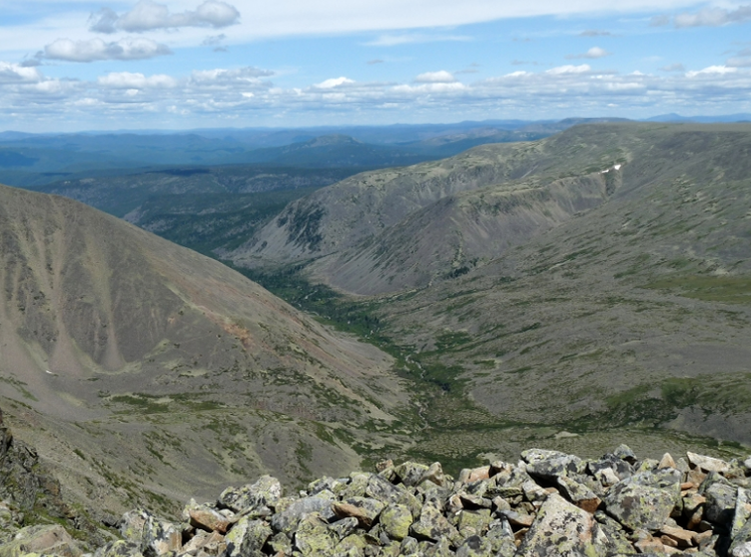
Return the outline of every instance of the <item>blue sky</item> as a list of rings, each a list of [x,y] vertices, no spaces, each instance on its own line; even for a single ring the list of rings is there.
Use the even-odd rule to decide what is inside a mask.
[[[751,4],[627,0],[611,5],[589,0],[552,1],[446,0],[320,1],[280,0],[269,2],[244,0],[114,1],[0,0],[0,130],[51,131],[114,129],[286,126],[412,123],[494,119],[546,119],[573,116],[612,116],[640,118],[672,112],[690,116],[751,112]]]

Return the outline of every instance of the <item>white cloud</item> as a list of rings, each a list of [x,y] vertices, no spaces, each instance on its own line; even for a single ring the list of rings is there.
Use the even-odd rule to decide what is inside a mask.
[[[126,38],[113,42],[106,42],[98,38],[86,41],[73,41],[69,39],[59,39],[44,47],[43,57],[50,59],[80,62],[90,62],[100,60],[143,60],[172,53],[167,46],[145,38]]]
[[[592,59],[596,59],[608,56],[612,54],[604,49],[597,47],[591,47],[586,53],[566,56],[567,59],[578,59],[583,58]]]
[[[426,72],[418,75],[415,79],[416,82],[421,83],[451,83],[457,81],[453,74],[444,70],[433,72]]]
[[[715,65],[696,71],[692,71],[686,72],[686,77],[691,78],[708,75],[711,76],[725,75],[726,74],[734,73],[738,70],[734,67],[731,67]]]
[[[719,8],[707,8],[695,13],[683,13],[676,16],[674,20],[675,27],[680,28],[702,26],[721,26],[733,23],[740,23],[751,20],[751,5],[741,6],[734,10],[730,10]]]
[[[186,27],[208,27],[219,28],[229,26],[239,22],[240,13],[234,6],[218,0],[208,0],[198,6],[196,10],[176,13],[171,13],[166,5],[157,3],[151,0],[140,0],[132,10],[123,14],[119,15],[110,8],[104,8],[97,12],[91,14],[89,30],[97,32],[106,33],[113,33],[119,30],[130,32],[141,32],[159,29],[170,29]]]
[[[40,81],[42,77],[39,71],[36,67],[26,67],[22,65],[9,63],[0,61],[0,84],[5,83],[23,83],[36,82]]]
[[[588,72],[592,69],[590,66],[586,64],[576,66],[572,65],[566,65],[553,68],[549,69],[545,73],[554,75],[569,74],[580,74]]]
[[[340,77],[338,78],[334,78],[328,79],[320,83],[314,85],[315,88],[322,89],[332,89],[343,85],[347,85],[354,84],[355,81],[345,77]]]
[[[175,87],[178,81],[168,75],[160,74],[154,75],[147,77],[142,73],[120,72],[114,72],[98,78],[97,83],[102,86],[107,88],[136,90],[150,88],[164,88]]]
[[[227,69],[197,70],[191,73],[190,83],[194,85],[229,86],[238,84],[261,83],[261,78],[273,76],[274,72],[253,67],[243,67],[245,68]]]

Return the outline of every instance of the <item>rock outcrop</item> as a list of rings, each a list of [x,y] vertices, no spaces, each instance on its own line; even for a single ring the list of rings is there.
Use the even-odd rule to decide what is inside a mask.
[[[14,438],[11,431],[3,423],[2,413],[0,410],[0,557],[13,557],[30,553],[52,554],[68,557],[79,557],[85,548],[102,546],[114,537],[104,527],[88,517],[86,513],[67,504],[63,498],[61,486],[50,470],[39,459],[36,450],[25,443]]]
[[[429,466],[413,462],[378,464],[376,473],[354,472],[343,478],[322,477],[295,496],[284,496],[280,482],[267,475],[249,485],[227,488],[215,502],[200,504],[192,499],[186,506],[181,520],[166,521],[141,508],[125,514],[119,527],[123,538],[97,549],[95,557],[219,556],[230,557],[269,555],[277,557],[336,556],[360,557],[377,556],[493,557],[532,556],[709,555],[751,556],[751,460],[729,462],[688,452],[686,458],[639,459],[624,445],[599,459],[587,460],[555,451],[532,449],[523,452],[518,463],[494,462],[480,468],[463,470],[456,479],[443,472],[439,462]]]

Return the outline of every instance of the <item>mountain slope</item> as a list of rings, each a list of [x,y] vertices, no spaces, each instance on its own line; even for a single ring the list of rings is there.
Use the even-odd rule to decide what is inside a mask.
[[[374,348],[334,334],[225,266],[73,201],[4,187],[0,187],[0,372],[0,395],[13,400],[2,404],[39,447],[48,447],[47,454],[68,455],[58,466],[74,475],[91,473],[119,478],[130,498],[145,490],[178,497],[272,469],[294,480],[315,470],[336,470],[360,459],[351,446],[360,441],[361,429],[386,428],[406,400],[400,382],[390,373],[391,359]],[[74,448],[92,456],[81,464]],[[153,446],[157,440],[167,441],[164,454]],[[142,485],[133,483],[133,473],[142,476]]]
[[[605,203],[536,236],[458,278],[380,301],[380,317],[388,322],[388,334],[413,353],[410,358],[462,393],[465,401],[474,401],[475,409],[449,407],[445,398],[438,397],[431,412],[444,431],[429,442],[433,447],[448,446],[449,431],[454,433],[453,446],[469,444],[480,453],[484,446],[501,443],[510,426],[536,431],[569,431],[585,436],[607,435],[607,431],[639,428],[648,436],[663,435],[666,430],[750,445],[751,393],[748,387],[751,327],[751,135],[750,126],[705,127],[670,126],[616,130],[622,146],[628,132],[638,139],[620,171],[621,183]],[[482,430],[482,444],[461,431]],[[588,139],[588,129],[579,129],[578,139]],[[619,146],[616,140],[602,147]]]
[[[475,267],[569,219],[606,202],[612,196],[622,196],[655,180],[690,170],[698,175],[706,174],[705,160],[696,163],[691,157],[717,152],[717,145],[727,145],[726,154],[748,150],[747,134],[742,127],[665,126],[652,124],[610,123],[574,127],[554,137],[531,143],[486,145],[443,161],[358,175],[323,189],[293,203],[230,257],[240,266],[259,267],[316,261],[310,268],[314,277],[346,291],[369,294],[421,287]],[[723,159],[716,162],[725,166],[728,179],[735,172],[732,164]],[[623,182],[623,167],[628,168],[629,183]]]
[[[559,135],[532,144],[485,146],[445,161],[412,167],[389,174],[382,172],[353,177],[290,205],[237,259],[251,265],[303,264],[308,277],[358,294],[389,293],[359,302],[381,324],[378,333],[399,347],[412,373],[436,387],[427,398],[424,415],[431,426],[421,447],[425,453],[453,458],[541,438],[547,439],[563,431],[580,435],[565,441],[570,446],[592,446],[615,435],[633,434],[642,443],[686,434],[704,436],[707,443],[750,443],[751,393],[748,389],[751,323],[751,125],[605,124],[573,128]],[[539,202],[544,193],[552,201],[554,184],[569,186],[553,205]],[[314,207],[318,211],[317,228],[312,217],[294,219]],[[489,209],[500,200],[515,201],[496,213]],[[368,203],[355,204],[358,183]],[[473,182],[472,165],[460,166],[473,158],[479,162]]]

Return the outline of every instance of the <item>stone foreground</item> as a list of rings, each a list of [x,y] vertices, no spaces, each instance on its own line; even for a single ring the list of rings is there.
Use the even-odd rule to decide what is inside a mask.
[[[319,478],[296,496],[284,496],[279,481],[269,475],[241,488],[228,487],[214,503],[199,504],[192,500],[184,509],[181,521],[165,521],[140,508],[125,514],[120,523],[121,540],[109,542],[94,553],[95,557],[324,556],[459,556],[463,557],[667,555],[724,555],[751,557],[751,460],[729,462],[688,452],[685,458],[639,459],[623,444],[613,452],[593,461],[558,452],[538,449],[525,450],[519,463],[494,462],[481,468],[463,470],[456,480],[443,472],[439,462],[430,466],[409,462],[394,466],[391,460],[377,465],[377,473],[355,472],[344,478]],[[61,546],[61,537],[38,527],[36,531],[20,531],[14,542],[0,549],[0,557],[34,552],[78,557],[81,553],[72,539]],[[57,544],[49,550],[39,545],[39,536],[46,536]]]

